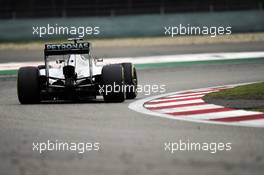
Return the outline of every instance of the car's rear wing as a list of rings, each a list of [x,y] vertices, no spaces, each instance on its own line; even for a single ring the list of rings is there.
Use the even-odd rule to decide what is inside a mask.
[[[44,52],[45,56],[56,55],[76,54],[89,54],[90,50],[90,43],[88,42],[75,42],[77,43],[72,43],[54,44],[45,44],[45,47]]]

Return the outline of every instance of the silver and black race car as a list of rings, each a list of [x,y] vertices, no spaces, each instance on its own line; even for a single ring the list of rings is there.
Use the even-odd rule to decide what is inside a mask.
[[[103,65],[102,59],[94,58],[90,52],[91,44],[88,42],[82,42],[81,39],[76,38],[74,39],[69,39],[72,43],[54,44],[45,44],[44,57],[45,65],[40,65],[37,67],[22,67],[18,70],[17,87],[18,98],[21,104],[33,104],[48,101],[70,101],[94,99],[101,94],[106,102],[122,102],[126,99],[134,99],[137,95],[137,75],[136,70],[132,63],[109,64]]]

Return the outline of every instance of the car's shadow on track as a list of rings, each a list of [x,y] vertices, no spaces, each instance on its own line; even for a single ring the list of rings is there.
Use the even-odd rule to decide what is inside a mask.
[[[68,101],[62,101],[56,100],[58,101],[54,100],[56,101],[43,101],[38,104],[97,104],[108,103],[106,102],[102,99],[97,99],[95,100],[84,100]]]
[[[70,101],[55,100],[53,101],[43,101],[39,103],[35,104],[20,104],[19,102],[17,103],[13,103],[8,105],[15,105],[26,106],[30,106],[47,105],[54,105],[71,104],[122,104],[127,102],[129,103],[135,100],[136,99],[128,99],[123,102],[106,102],[102,99],[95,99],[91,100],[86,100]],[[137,100],[139,99],[141,98],[137,98]]]
[[[97,99],[95,100],[86,100],[70,101],[61,101],[57,100],[53,101],[43,101],[37,104],[21,104],[24,105],[48,105],[53,104],[51,105],[67,104],[121,104],[127,102],[125,101],[130,102],[133,100],[128,99],[123,102],[106,102],[102,99]]]

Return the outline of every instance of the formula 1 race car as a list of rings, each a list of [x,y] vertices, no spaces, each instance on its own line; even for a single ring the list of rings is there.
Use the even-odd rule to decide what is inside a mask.
[[[17,87],[18,98],[21,104],[32,104],[39,103],[43,101],[59,101],[64,100],[69,101],[94,99],[101,94],[106,102],[122,102],[126,99],[134,99],[137,95],[137,75],[136,70],[132,63],[108,64],[102,64],[103,59],[94,58],[90,53],[91,44],[88,42],[83,42],[78,38],[68,39],[74,43],[52,44],[45,44],[44,57],[45,65],[40,65],[37,67],[22,67],[18,70]]]

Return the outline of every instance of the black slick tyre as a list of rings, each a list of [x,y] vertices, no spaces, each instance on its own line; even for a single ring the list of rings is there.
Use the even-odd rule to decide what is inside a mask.
[[[108,102],[123,102],[125,99],[125,94],[123,89],[124,85],[124,74],[123,67],[119,64],[110,64],[112,65],[107,65],[103,67],[102,72],[102,84],[104,88],[103,96],[105,101]]]
[[[126,94],[126,98],[128,99],[132,99],[136,98],[137,94],[137,85],[138,81],[137,80],[137,76],[136,69],[132,63],[123,63],[121,64],[124,69],[125,84]]]
[[[18,70],[17,83],[17,91],[19,102],[22,104],[35,104],[40,102],[40,96],[39,77],[39,69],[35,67],[23,67]]]

